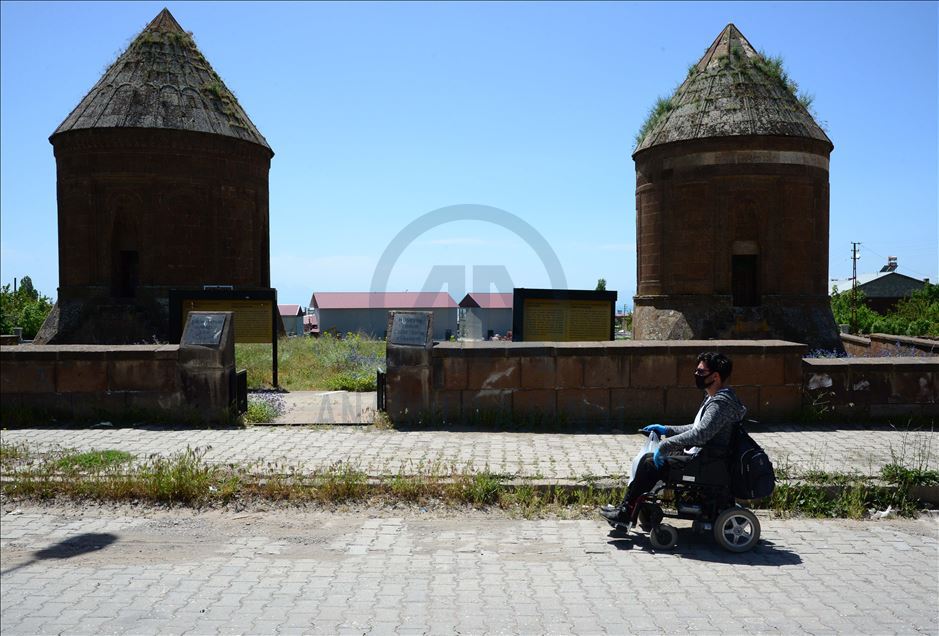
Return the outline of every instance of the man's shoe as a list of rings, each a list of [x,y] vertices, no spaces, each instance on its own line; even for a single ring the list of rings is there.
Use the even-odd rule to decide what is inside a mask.
[[[604,507],[600,509],[600,515],[612,522],[626,523],[630,520],[625,509],[618,507],[611,507]]]

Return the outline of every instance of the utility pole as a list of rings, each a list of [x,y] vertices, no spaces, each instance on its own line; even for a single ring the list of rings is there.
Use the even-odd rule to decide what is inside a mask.
[[[851,333],[856,333],[857,329],[857,260],[859,259],[858,250],[859,242],[852,242],[852,312]]]

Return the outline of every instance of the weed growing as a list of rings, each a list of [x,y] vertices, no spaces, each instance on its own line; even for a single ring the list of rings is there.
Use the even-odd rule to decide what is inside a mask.
[[[376,411],[374,416],[373,423],[375,430],[394,430],[394,425],[386,411]]]
[[[281,339],[278,344],[278,379],[281,386],[291,391],[306,390],[333,390],[372,391],[376,389],[376,371],[385,369],[385,341],[373,339],[357,334],[348,334],[342,338],[324,334],[318,338],[297,338]],[[248,387],[253,390],[272,388],[271,346],[262,344],[236,344],[236,366],[248,370]]]
[[[0,466],[5,470],[19,463],[25,462],[31,459],[33,454],[26,444],[10,444],[0,441]]]
[[[841,475],[839,479],[845,483],[838,485],[815,483],[778,484],[773,494],[768,501],[758,502],[757,507],[766,507],[783,516],[797,515],[815,517],[843,518],[862,519],[877,511],[891,509],[901,516],[915,516],[921,504],[911,493],[909,488],[901,487],[892,488],[874,484],[868,479],[859,476],[846,480]]]
[[[440,461],[413,463],[373,477],[357,465],[341,462],[314,471],[273,463],[242,466],[214,464],[205,460],[206,449],[192,449],[167,457],[153,455],[140,462],[122,451],[58,451],[38,454],[24,445],[0,445],[4,477],[2,489],[5,496],[39,499],[62,497],[78,500],[131,501],[194,506],[223,505],[235,500],[277,501],[326,505],[361,503],[382,505],[403,502],[423,505],[430,502],[452,506],[493,507],[527,518],[555,515],[565,517],[589,515],[598,505],[622,500],[623,488],[602,488],[594,477],[586,477],[577,485],[548,484]],[[859,519],[889,507],[902,517],[915,515],[921,503],[911,494],[915,486],[939,484],[939,470],[892,463],[882,470],[883,483],[870,476],[809,470],[797,482],[779,483],[771,498],[750,503],[750,507],[769,509],[782,516],[843,517]]]
[[[644,122],[637,133],[635,138],[635,142],[637,146],[641,143],[645,136],[657,126],[659,122],[666,118],[671,111],[676,107],[671,98],[659,97],[650,110]]]
[[[244,423],[268,423],[273,422],[279,416],[284,414],[286,407],[283,397],[278,393],[253,393],[248,396],[248,407],[243,417]]]

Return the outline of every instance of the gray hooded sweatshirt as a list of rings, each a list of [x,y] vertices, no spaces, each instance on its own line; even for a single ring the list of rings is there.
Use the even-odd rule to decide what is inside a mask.
[[[702,404],[700,418],[696,417],[696,423],[666,428],[667,438],[662,441],[660,448],[663,454],[676,454],[687,448],[694,448],[698,450],[703,446],[710,443],[717,446],[725,446],[730,443],[733,424],[743,419],[748,410],[740,401],[732,389],[724,387],[712,397],[706,398]]]

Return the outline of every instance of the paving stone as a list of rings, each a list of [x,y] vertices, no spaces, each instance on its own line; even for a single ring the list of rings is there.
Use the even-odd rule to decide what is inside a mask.
[[[128,451],[143,459],[152,453],[171,455],[191,447],[205,449],[204,461],[216,464],[261,462],[303,467],[312,471],[344,462],[373,474],[416,473],[417,467],[439,461],[442,465],[549,479],[574,479],[589,475],[600,477],[620,477],[645,440],[641,435],[602,429],[592,435],[571,435],[560,433],[505,433],[429,431],[379,431],[351,426],[319,429],[300,427],[256,427],[234,430],[180,430],[169,427],[102,429],[20,429],[0,432],[0,440],[10,444],[26,443],[40,451],[68,447],[84,450],[108,448]],[[893,462],[898,449],[920,449],[923,456],[939,456],[939,432],[925,431],[912,432],[873,427],[867,428],[834,424],[805,429],[796,424],[765,425],[752,434],[779,467],[796,472],[812,469],[877,476],[884,465]],[[394,534],[393,526],[385,531]]]
[[[935,633],[939,588],[939,520],[889,522],[763,518],[763,543],[751,552],[735,556],[718,549],[709,537],[688,537],[683,529],[674,552],[650,551],[646,537],[612,540],[600,519],[509,520],[497,514],[470,514],[442,518],[314,512],[295,512],[305,521],[295,537],[261,515],[250,524],[226,526],[226,532],[215,532],[211,515],[142,512],[132,516],[91,505],[75,516],[25,504],[20,515],[0,510],[4,572],[0,595],[0,617],[5,635],[44,633],[399,633],[407,629],[422,633]],[[153,429],[0,431],[4,443],[28,442],[35,447],[122,448],[143,457],[152,452],[168,455],[191,446],[213,447],[205,453],[209,462],[247,461],[261,457],[317,468],[344,460],[381,470],[390,465],[413,466],[422,459],[464,460],[491,471],[569,479],[586,474],[617,475],[642,442],[641,436],[602,432],[592,435],[367,431],[360,428],[257,428],[220,431]],[[779,427],[754,434],[772,454],[803,468],[878,470],[904,437],[894,432],[859,428],[801,431]],[[120,540],[94,553],[31,562],[31,555],[75,535],[110,531]],[[190,526],[202,528],[200,547],[181,560],[159,543],[132,540],[138,535],[181,538]],[[933,457],[939,457],[938,434],[921,438]],[[316,529],[325,540],[318,543],[293,542]],[[167,517],[176,514],[186,523],[166,525]]]

